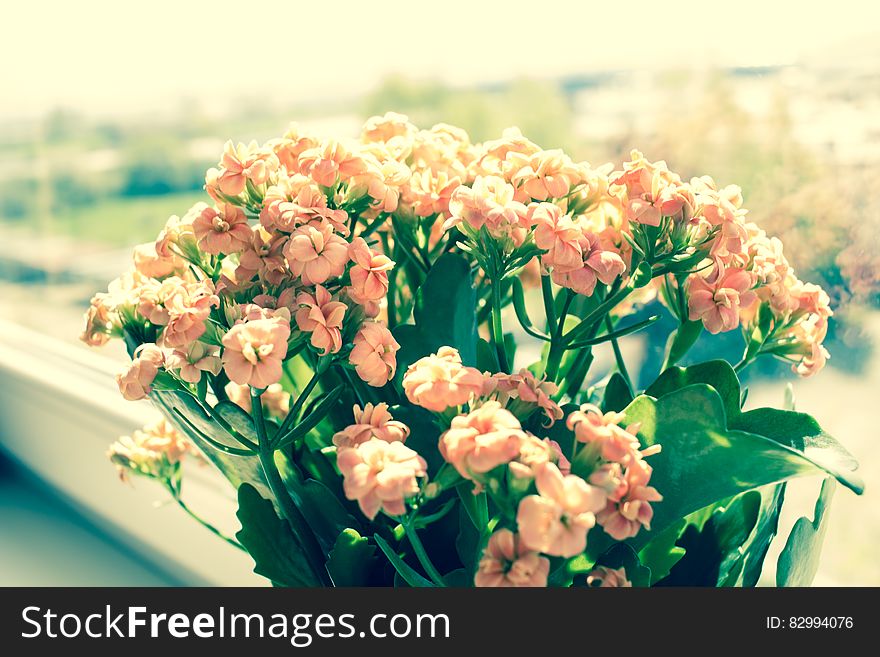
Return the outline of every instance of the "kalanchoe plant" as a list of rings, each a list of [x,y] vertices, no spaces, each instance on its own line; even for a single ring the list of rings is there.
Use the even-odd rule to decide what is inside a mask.
[[[809,416],[787,408],[745,410],[737,373],[765,354],[787,360],[799,376],[818,373],[829,356],[822,345],[831,313],[825,292],[795,277],[780,244],[747,219],[738,187],[719,188],[708,176],[687,181],[637,152],[618,170],[574,162],[560,150],[543,150],[512,128],[496,141],[473,145],[463,130],[443,124],[421,131],[397,113],[369,119],[357,143],[317,137],[296,127],[264,145],[227,144],[217,168],[208,171],[205,188],[212,200],[168,221],[155,242],[135,247],[133,267],[92,300],[82,339],[95,346],[115,337],[125,340],[133,361],[117,380],[126,399],[150,398],[176,429],[164,423],[116,443],[110,456],[121,469],[158,479],[182,506],[179,458],[186,452],[201,453],[238,489],[240,531],[231,542],[250,552],[260,573],[277,585],[526,586],[756,585],[776,528],[787,479],[812,474],[827,476],[814,525],[794,531],[780,558],[779,585],[810,583],[821,515],[836,481],[860,494],[855,460]],[[676,320],[662,373],[643,390],[630,377],[618,341],[658,319],[631,320],[635,307],[658,297]],[[744,334],[743,358],[734,367],[722,360],[677,367],[704,330],[712,334],[738,329]],[[603,379],[591,370],[594,346],[609,342],[617,367]]]

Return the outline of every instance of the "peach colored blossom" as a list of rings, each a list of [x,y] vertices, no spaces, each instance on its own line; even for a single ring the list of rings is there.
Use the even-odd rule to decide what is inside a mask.
[[[332,187],[338,179],[345,181],[363,171],[365,166],[362,158],[337,140],[330,139],[318,146],[302,152],[299,157],[299,164],[302,171],[308,175],[317,183],[325,187]]]
[[[548,252],[542,256],[542,262],[547,268],[551,267],[564,271],[573,271],[583,267],[583,235],[579,226],[575,224],[571,216],[564,214],[558,206],[548,203],[537,203],[529,206],[529,220],[535,227],[535,242],[537,246]]]
[[[283,253],[284,247],[289,237],[283,233],[270,233],[258,225],[253,230],[251,240],[240,256],[239,263],[235,273],[236,280],[242,283],[252,280],[256,275],[262,281],[272,286],[279,286],[292,275]]]
[[[405,500],[419,493],[419,478],[426,476],[426,463],[424,459],[401,442],[389,442],[376,438],[371,438],[358,446],[339,450],[337,454],[337,465],[343,477],[343,489],[347,499],[356,500],[365,516],[372,520],[381,510],[392,516],[402,516],[406,511]]]
[[[412,172],[409,187],[404,194],[404,199],[416,216],[423,217],[442,214],[448,214],[450,201],[453,193],[462,183],[461,177],[445,171],[434,172],[429,169],[420,169]]]
[[[535,478],[538,495],[530,495],[521,500],[517,513],[517,523],[522,540],[530,548],[553,556],[572,557],[582,553],[586,547],[588,531],[596,524],[596,513],[604,508],[606,499],[604,492],[574,475],[563,475],[555,465],[547,463],[537,471]]]
[[[193,223],[193,230],[200,248],[206,253],[215,255],[222,254],[238,253],[242,251],[252,242],[252,232],[244,212],[241,208],[226,204],[218,208],[206,208]]]
[[[174,215],[169,218],[156,240],[155,247],[158,256],[164,258],[173,258],[177,253],[188,254],[197,250],[196,239],[193,230],[193,222],[209,206],[201,201],[192,206],[182,218]]]
[[[566,422],[568,428],[574,432],[577,441],[595,447],[599,456],[605,460],[626,465],[632,460],[641,457],[639,441],[635,435],[638,430],[638,424],[630,425],[625,429],[619,425],[624,417],[622,413],[612,412],[602,413],[599,408],[591,404],[583,404],[578,411],[571,412]]]
[[[264,391],[261,397],[262,405],[265,413],[277,418],[285,418],[290,410],[290,396],[284,389],[280,383],[275,383],[268,386]],[[247,413],[251,413],[252,407],[252,401],[250,387],[246,385],[242,385],[232,382],[228,382],[224,389],[229,400],[237,405]]]
[[[111,304],[111,296],[106,293],[98,293],[92,297],[89,308],[84,315],[83,319],[85,323],[84,329],[80,336],[80,340],[90,346],[100,347],[107,343],[114,328],[118,322]]]
[[[152,384],[166,361],[164,353],[157,345],[151,343],[147,343],[139,346],[135,351],[133,359],[125,371],[116,376],[117,385],[124,398],[130,401],[135,401],[146,398],[152,390]]]
[[[367,119],[362,129],[361,138],[363,142],[387,142],[397,138],[411,140],[417,131],[416,127],[410,123],[407,116],[393,112],[387,112],[382,116],[373,116]]]
[[[688,298],[689,316],[691,320],[701,319],[706,329],[713,334],[734,329],[739,325],[739,307],[748,307],[757,297],[752,289],[753,283],[752,275],[745,270],[733,269],[726,271],[717,282],[710,283],[698,273],[691,274],[688,280]]]
[[[183,436],[164,419],[160,419],[136,431],[130,436],[123,436],[110,446],[107,455],[117,467],[121,479],[125,480],[128,472],[155,478],[166,478],[173,475],[175,466],[191,448]]]
[[[528,197],[537,201],[544,201],[550,198],[561,198],[567,195],[571,187],[580,179],[580,172],[567,155],[559,149],[540,151],[532,154],[519,170],[514,173],[511,181],[516,188],[521,189]]]
[[[444,345],[436,353],[421,359],[410,365],[403,379],[403,388],[408,399],[413,403],[432,411],[441,412],[448,408],[465,404],[472,398],[480,395],[483,387],[483,375],[475,368],[463,366],[458,350]]]
[[[264,389],[281,379],[283,361],[287,353],[287,342],[290,335],[290,326],[280,319],[262,319],[234,325],[222,338],[224,348],[222,358],[224,370],[232,382]]]
[[[596,520],[610,536],[616,540],[624,540],[634,537],[642,527],[650,530],[650,523],[653,517],[653,509],[649,503],[662,501],[662,495],[654,488],[648,485],[653,470],[644,460],[638,459],[630,462],[624,470],[623,478],[625,491],[618,499],[617,495],[609,496],[605,509],[596,514]]]
[[[363,238],[356,237],[349,246],[350,259],[356,264],[350,269],[351,288],[350,295],[358,304],[365,301],[376,301],[385,297],[389,287],[388,272],[392,270],[395,264],[392,260],[383,254],[373,251]]]
[[[218,354],[220,348],[196,341],[186,346],[186,348],[174,350],[166,359],[165,366],[170,371],[177,371],[181,379],[190,383],[199,383],[203,371],[217,376],[222,366],[221,360]]]
[[[474,582],[476,587],[543,587],[547,585],[550,563],[548,559],[526,547],[518,536],[508,529],[501,529],[494,532],[490,538],[481,558]]]
[[[349,180],[348,198],[358,198],[367,195],[372,201],[371,206],[375,212],[394,212],[398,207],[402,188],[410,182],[411,172],[407,166],[395,160],[388,160],[380,162],[373,156],[365,153],[362,157],[365,163],[365,168],[363,172],[355,175]]]
[[[220,306],[219,299],[210,280],[181,284],[176,281],[160,293],[160,298],[164,296],[163,306],[168,318],[159,339],[161,346],[168,348],[180,348],[200,338],[206,331],[206,321],[212,309]],[[167,279],[163,284],[164,289],[172,279]]]
[[[311,333],[310,343],[324,355],[337,352],[341,349],[342,343],[341,330],[345,313],[347,309],[344,303],[333,300],[332,295],[323,286],[319,285],[315,289],[315,293],[302,292],[296,297],[296,302],[299,307],[295,315],[296,323],[300,330]]]
[[[496,373],[485,378],[482,396],[496,399],[512,411],[514,415],[523,420],[533,411],[536,406],[542,409],[548,420],[547,427],[551,426],[557,420],[563,418],[563,413],[560,407],[552,398],[558,391],[558,387],[552,382],[543,379],[539,380],[527,369],[521,369],[517,374]]]
[[[587,574],[586,581],[588,587],[605,587],[609,588],[632,587],[632,583],[627,578],[625,568],[612,569],[604,566],[596,566]]]
[[[299,227],[292,233],[288,242],[284,245],[283,250],[293,274],[300,277],[305,285],[323,284],[331,278],[339,277],[344,273],[346,265],[349,260],[348,243],[341,237],[335,233],[331,225],[325,221],[313,221]]]
[[[345,210],[328,208],[327,197],[317,184],[308,177],[299,174],[281,177],[268,188],[264,196],[260,216],[260,222],[268,230],[276,230],[290,233],[298,227],[314,220],[325,220],[330,224],[335,232],[341,235],[348,235],[347,220],[348,216]]]
[[[499,175],[509,182],[522,166],[523,158],[516,155],[531,156],[541,150],[538,146],[523,136],[518,128],[512,127],[504,130],[500,139],[484,142],[478,150],[477,157],[471,167],[474,175]]]
[[[217,190],[228,196],[237,196],[243,192],[248,181],[258,186],[265,183],[270,172],[276,169],[278,165],[277,157],[272,152],[261,149],[255,141],[247,145],[240,143],[236,145],[231,141],[227,141],[224,147],[224,151],[217,169],[209,171],[208,178],[215,183],[207,185],[208,191]]]
[[[355,447],[372,438],[377,438],[386,442],[405,442],[411,430],[404,423],[394,420],[388,409],[388,404],[383,402],[375,405],[367,403],[362,411],[358,405],[353,406],[353,413],[355,422],[333,436],[333,444],[338,448]]]
[[[295,122],[289,125],[288,129],[280,139],[273,140],[268,143],[280,163],[289,174],[300,174],[304,173],[299,161],[300,155],[304,152],[319,146],[320,140],[316,136],[305,130]]]
[[[135,246],[133,253],[133,261],[135,269],[142,275],[152,278],[160,279],[182,271],[186,266],[182,258],[173,253],[166,257],[159,255],[154,242],[150,242]]]
[[[449,429],[440,436],[439,449],[445,460],[453,465],[462,476],[471,480],[477,475],[485,473],[516,458],[519,454],[525,435],[518,420],[496,401],[488,401],[477,409],[465,415],[460,415],[453,418]]]
[[[358,331],[353,340],[353,346],[349,356],[349,361],[354,367],[359,377],[369,385],[375,387],[380,387],[386,384],[395,374],[397,365],[396,353],[401,347],[390,332],[384,325],[377,322],[365,322]]]
[[[520,451],[515,461],[510,463],[510,470],[515,477],[532,479],[537,470],[547,463],[554,463],[563,474],[569,474],[571,465],[556,442],[547,438],[541,439],[527,432],[520,445]]]
[[[470,187],[464,185],[457,187],[450,198],[449,207],[450,218],[443,224],[445,231],[463,222],[476,231],[485,226],[491,235],[498,239],[510,238],[515,246],[520,246],[524,241],[530,226],[526,205],[514,199],[516,190],[502,178],[495,176],[479,176]]]

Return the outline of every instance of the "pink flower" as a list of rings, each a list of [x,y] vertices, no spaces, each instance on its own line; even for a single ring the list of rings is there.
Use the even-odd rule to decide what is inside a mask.
[[[376,212],[394,212],[398,207],[402,187],[409,183],[411,176],[411,171],[406,165],[392,159],[379,162],[371,155],[365,153],[363,157],[366,166],[363,172],[352,177],[348,184],[348,198],[358,198],[366,195],[372,199],[371,208]]]
[[[510,463],[511,473],[516,477],[523,479],[531,479],[540,468],[547,463],[554,463],[564,475],[570,473],[571,464],[564,455],[558,443],[548,438],[540,439],[527,432],[520,445],[520,450],[516,460]]]
[[[200,248],[205,252],[213,255],[239,253],[249,246],[252,240],[252,233],[243,209],[228,204],[219,208],[206,207],[193,223],[193,230]]]
[[[626,578],[626,572],[624,568],[613,569],[603,566],[596,566],[588,574],[586,578],[587,587],[606,587],[610,588],[627,587],[632,587],[632,583]]]
[[[426,476],[426,463],[424,459],[401,442],[387,442],[374,437],[356,447],[340,449],[337,455],[337,465],[343,477],[343,489],[348,500],[356,500],[365,516],[372,520],[381,509],[390,516],[402,516],[406,511],[405,500],[419,493],[419,478]]]
[[[148,343],[140,346],[136,349],[133,360],[125,371],[116,376],[117,385],[124,398],[131,401],[135,401],[146,398],[152,390],[152,384],[166,361],[163,351],[154,344]]]
[[[492,534],[481,558],[474,582],[476,587],[543,587],[547,585],[550,563],[548,559],[526,547],[519,537],[508,529],[500,529]]]
[[[639,459],[631,462],[624,471],[622,489],[615,495],[610,495],[605,508],[596,515],[597,521],[612,538],[621,541],[635,536],[643,526],[648,530],[654,513],[650,503],[662,501],[662,495],[654,488],[648,485],[653,469],[643,460]]]
[[[634,459],[641,458],[640,444],[635,434],[638,430],[638,425],[631,425],[625,429],[618,425],[623,419],[623,413],[610,412],[603,414],[596,406],[589,404],[583,404],[579,410],[571,413],[567,420],[567,427],[575,433],[575,440],[595,447],[599,456],[604,460],[625,465]]]
[[[134,432],[131,436],[123,436],[110,446],[106,456],[117,466],[121,480],[125,480],[128,471],[148,477],[167,478],[174,474],[175,466],[190,449],[186,439],[163,418]]]
[[[401,347],[388,329],[383,325],[377,322],[365,322],[358,331],[353,340],[353,347],[349,356],[349,362],[353,365],[359,377],[369,385],[376,387],[380,387],[386,384],[394,375],[396,371],[396,353]]]
[[[88,345],[97,347],[102,346],[110,340],[110,335],[116,322],[110,303],[110,295],[101,292],[92,297],[89,308],[84,315],[85,327],[79,339]]]
[[[453,193],[461,184],[461,178],[446,171],[439,171],[435,172],[430,169],[420,169],[412,172],[409,188],[405,194],[405,200],[411,205],[416,216],[423,217],[448,213],[450,201]]]
[[[351,259],[355,264],[350,271],[351,286],[350,293],[351,298],[359,303],[366,301],[378,301],[386,296],[389,284],[388,273],[393,268],[395,263],[383,254],[375,252],[371,249],[363,238],[356,237],[349,246],[349,252]]]
[[[160,344],[167,348],[180,348],[200,338],[206,331],[206,321],[210,314],[212,308],[219,307],[220,303],[210,279],[194,283],[181,284],[178,279],[167,279],[163,283],[159,296],[164,298],[163,306],[167,321],[159,339]]]
[[[552,382],[544,380],[538,380],[528,369],[523,369],[515,374],[496,373],[485,379],[482,396],[495,398],[503,404],[522,420],[533,411],[536,406],[543,410],[548,420],[547,427],[551,426],[557,420],[563,418],[563,412],[557,403],[550,397],[558,392],[557,386]]]
[[[218,170],[214,169],[208,172],[208,177],[211,184],[207,185],[209,193],[216,189],[228,196],[237,196],[244,191],[248,180],[257,185],[261,185],[266,182],[269,172],[277,168],[278,164],[277,158],[270,152],[266,152],[260,149],[256,142],[251,142],[248,146],[240,142],[236,147],[231,140],[226,142]]]
[[[515,189],[502,178],[495,176],[480,177],[476,179],[470,188],[464,185],[457,187],[450,198],[449,207],[450,218],[444,224],[445,231],[463,221],[477,232],[485,225],[492,237],[499,239],[510,238],[515,246],[521,245],[526,237],[530,225],[526,206],[515,199]]]
[[[290,270],[283,254],[283,249],[289,237],[282,233],[270,234],[258,225],[253,229],[251,242],[240,255],[239,264],[235,272],[236,280],[242,284],[248,282],[258,275],[260,279],[271,286],[278,286],[291,276]]]
[[[744,270],[732,269],[726,271],[716,282],[710,283],[698,273],[692,274],[688,279],[688,296],[689,316],[691,320],[701,319],[706,329],[713,334],[735,329],[739,324],[739,315],[740,307],[747,307],[757,298],[752,290],[753,279],[750,273]]]
[[[300,276],[305,285],[324,284],[328,279],[341,276],[344,272],[349,258],[348,243],[341,237],[335,233],[331,225],[325,221],[313,221],[297,228],[291,235],[283,250],[294,276]]]
[[[335,140],[327,140],[321,145],[304,151],[299,157],[299,165],[302,171],[308,175],[317,183],[325,187],[332,187],[338,179],[345,181],[364,170],[364,162],[360,157],[350,151],[341,143]]]
[[[326,220],[337,234],[348,235],[347,221],[348,215],[343,209],[330,209],[327,204],[327,197],[317,184],[306,176],[296,174],[282,177],[277,182],[268,188],[264,197],[260,217],[261,224],[268,230],[276,230],[290,233],[298,227],[314,220]]]
[[[411,140],[417,131],[416,127],[410,123],[407,116],[393,112],[388,112],[382,116],[371,116],[364,124],[361,134],[362,142],[387,142],[397,138],[404,138]]]
[[[403,388],[408,399],[413,403],[432,411],[441,412],[447,408],[464,404],[472,398],[481,394],[483,386],[483,375],[475,368],[463,366],[458,350],[445,346],[439,349],[437,353],[423,358],[410,365],[403,379]]]
[[[300,293],[296,298],[296,302],[299,307],[295,314],[296,323],[300,330],[311,333],[310,343],[324,355],[338,352],[342,345],[342,339],[341,330],[346,309],[345,303],[333,300],[332,296],[323,286],[317,285],[314,295],[307,292]]]
[[[513,185],[522,189],[527,196],[538,201],[544,201],[550,198],[561,198],[567,195],[572,187],[580,177],[578,169],[564,153],[558,149],[541,151],[531,155],[521,168],[513,175],[512,180]]]
[[[555,465],[547,463],[536,474],[535,482],[539,494],[524,497],[518,506],[517,519],[520,535],[524,543],[534,550],[555,556],[572,557],[582,553],[586,547],[587,534],[596,522],[595,513],[604,508],[606,497],[601,489],[591,486],[575,475],[563,475]]]
[[[553,282],[586,296],[593,294],[597,280],[608,286],[627,269],[620,255],[615,251],[602,249],[599,236],[573,221],[570,216],[562,214],[557,206],[546,203],[530,205],[529,214],[531,222],[535,224],[535,241],[537,246],[547,251],[540,259],[546,268],[552,269]]]
[[[256,320],[235,325],[221,338],[224,349],[222,359],[225,372],[233,382],[261,389],[267,388],[281,379],[283,361],[287,353],[287,342],[290,335],[290,326],[285,322],[277,318]]]
[[[500,465],[508,463],[519,455],[521,443],[526,438],[518,420],[496,401],[489,401],[467,415],[459,415],[453,419],[449,429],[440,436],[439,449],[445,460],[453,465],[464,478],[473,479],[475,475],[483,474]]]
[[[574,271],[583,267],[582,231],[574,222],[570,215],[564,215],[558,206],[548,203],[541,203],[529,205],[529,219],[535,227],[535,242],[538,247],[548,252],[542,256],[542,261],[545,266],[567,271]]]
[[[168,370],[178,370],[178,374],[182,380],[192,383],[198,383],[201,378],[202,372],[208,372],[216,376],[222,367],[221,360],[218,355],[219,348],[198,341],[190,343],[185,349],[177,349],[167,357],[165,365]]]
[[[333,444],[338,448],[355,447],[372,438],[377,438],[386,442],[404,442],[410,433],[410,429],[403,422],[394,421],[386,403],[380,403],[375,406],[371,403],[367,403],[362,411],[358,405],[353,406],[353,411],[355,423],[336,433],[333,437]]]
[[[166,257],[158,255],[154,241],[138,245],[134,248],[133,255],[134,267],[138,272],[147,277],[160,279],[173,274],[178,273],[185,269],[185,262],[173,252]]]

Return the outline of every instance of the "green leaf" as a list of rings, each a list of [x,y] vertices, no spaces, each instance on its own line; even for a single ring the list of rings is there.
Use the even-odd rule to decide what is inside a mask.
[[[480,546],[480,533],[476,528],[463,504],[458,506],[459,522],[459,532],[455,541],[455,547],[461,561],[464,566],[470,573],[474,573],[477,565],[477,551]]]
[[[373,537],[379,547],[404,581],[411,587],[434,587],[433,583],[426,579],[405,562],[381,536],[376,533]]]
[[[762,506],[755,532],[746,550],[746,559],[743,570],[742,581],[742,587],[755,587],[759,581],[765,559],[771,543],[775,537],[778,530],[778,522],[784,499],[786,484],[782,483],[770,487],[766,487],[760,491],[762,496]]]
[[[776,581],[778,587],[805,587],[811,584],[818,569],[821,548],[828,525],[828,509],[836,487],[834,478],[826,478],[822,485],[821,491],[816,503],[813,521],[803,516],[797,520],[779,557],[777,566]]]
[[[477,347],[477,360],[476,367],[482,372],[498,372],[500,369],[496,349],[485,339],[479,337]]]
[[[667,349],[666,363],[673,365],[679,361],[696,342],[703,330],[703,326],[701,321],[695,321],[685,320],[679,327],[670,334]]]
[[[154,391],[150,396],[152,402],[169,420],[176,428],[194,443],[205,456],[224,476],[236,489],[246,482],[256,488],[259,494],[269,499],[273,499],[258,459],[256,455],[240,456],[229,454],[219,450],[207,440],[206,436],[217,443],[233,447],[241,447],[233,436],[208,415],[196,399],[187,393]]]
[[[652,578],[651,570],[642,564],[639,557],[630,546],[624,543],[618,543],[596,561],[596,566],[603,566],[616,570],[620,568],[625,569],[627,579],[631,582],[633,587],[650,587]]]
[[[311,570],[304,549],[286,521],[278,517],[271,502],[263,498],[255,488],[248,484],[242,484],[238,490],[239,509],[236,514],[243,528],[236,534],[237,540],[244,546],[255,561],[254,572],[267,578],[277,585],[295,587],[312,587],[321,585],[320,579]]]
[[[255,443],[259,442],[258,436],[254,428],[252,417],[240,407],[232,402],[226,401],[220,401],[212,408],[212,413],[218,416],[239,434]]]
[[[664,531],[652,539],[639,553],[639,561],[651,570],[651,583],[654,584],[667,576],[674,565],[680,561],[685,554],[685,549],[676,544],[687,522],[683,519],[671,525]]]
[[[677,520],[712,503],[748,490],[803,475],[827,472],[858,492],[862,489],[858,477],[844,463],[828,458],[816,448],[806,452],[765,436],[727,428],[723,403],[715,389],[703,384],[697,384],[676,391],[657,400],[642,394],[625,411],[627,423],[640,422],[639,436],[645,446],[662,445],[662,452],[649,458],[653,469],[651,484],[664,496],[664,501],[653,504],[655,512],[650,531],[643,531],[632,540],[637,550]],[[837,448],[828,444],[828,452],[836,453]]]
[[[799,451],[833,475],[843,484],[858,494],[863,493],[864,485],[860,477],[853,472],[858,468],[858,461],[835,439],[824,431],[815,419],[806,414],[793,411],[785,411],[769,408],[760,408],[742,414],[730,424],[731,428],[764,436]]]
[[[336,495],[325,485],[315,479],[305,479],[288,458],[279,459],[279,470],[294,503],[306,519],[322,548],[328,550],[333,545],[340,533],[349,528],[360,529],[360,523],[349,513]]]
[[[442,346],[452,346],[459,350],[464,364],[472,366],[476,364],[477,333],[476,320],[476,296],[469,262],[462,254],[448,253],[439,258],[416,293],[414,313],[415,324],[421,334],[423,345],[429,345],[431,350],[420,355],[427,355]]]
[[[467,571],[463,568],[460,568],[443,575],[443,581],[447,587],[456,588],[465,588],[470,587],[473,583]]]
[[[753,532],[761,506],[761,494],[756,491],[750,491],[734,499],[728,507],[716,509],[700,530],[696,525],[688,525],[678,543],[687,553],[671,570],[670,575],[661,582],[661,586],[702,586],[706,587],[729,586],[735,583],[742,569],[745,558],[743,547]]]
[[[440,429],[437,425],[433,414],[425,409],[409,404],[393,406],[389,409],[393,417],[407,425],[410,429],[410,434],[406,442],[406,446],[414,450],[426,460],[429,477],[433,477],[443,465],[445,461],[439,451],[439,445]]]
[[[346,529],[339,534],[329,554],[326,566],[335,586],[340,587],[363,586],[369,584],[370,572],[376,560],[376,547],[369,544],[369,540],[353,529]]]
[[[726,360],[713,360],[687,367],[671,367],[667,369],[645,390],[645,394],[656,398],[660,398],[675,391],[690,385],[702,383],[713,387],[718,393],[724,402],[724,407],[728,419],[736,418],[740,412],[740,384],[737,376],[732,367]]]
[[[602,404],[602,411],[606,413],[610,411],[620,412],[633,401],[633,393],[623,376],[619,372],[615,372],[609,380],[605,388]]]

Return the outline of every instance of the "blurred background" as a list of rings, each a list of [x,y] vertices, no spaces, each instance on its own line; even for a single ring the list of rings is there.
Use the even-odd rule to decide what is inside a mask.
[[[120,484],[104,453],[107,443],[138,426],[151,409],[118,399],[111,375],[124,355],[112,345],[97,354],[76,342],[89,298],[128,265],[131,245],[153,239],[168,217],[203,199],[203,172],[217,162],[225,139],[261,141],[281,134],[291,120],[323,132],[355,136],[365,118],[393,109],[423,128],[441,121],[465,127],[473,141],[495,138],[511,124],[545,148],[560,147],[594,165],[622,161],[635,146],[652,160],[663,159],[684,177],[709,173],[721,184],[740,184],[752,218],[781,239],[801,278],[824,285],[834,304],[829,367],[813,380],[797,380],[784,366],[763,362],[748,373],[751,405],[781,405],[785,382],[792,381],[799,408],[810,412],[860,459],[869,490],[860,498],[838,491],[817,585],[879,585],[880,569],[874,547],[880,540],[880,441],[870,415],[880,384],[880,88],[880,5],[844,0],[807,11],[802,2],[744,0],[720,3],[631,0],[625,3],[434,2],[236,3],[217,0],[210,3],[20,3],[6,10],[0,109],[0,456],[0,584],[94,584],[255,583],[248,561],[170,508],[153,506],[164,495],[148,481]],[[234,532],[231,496],[207,471],[194,473],[191,493],[205,515]],[[627,353],[646,377],[656,375],[667,325],[657,323],[653,333],[626,341]],[[782,537],[798,515],[810,515],[820,481],[808,480],[791,487]],[[698,343],[693,359],[722,350],[738,358],[738,335]]]

